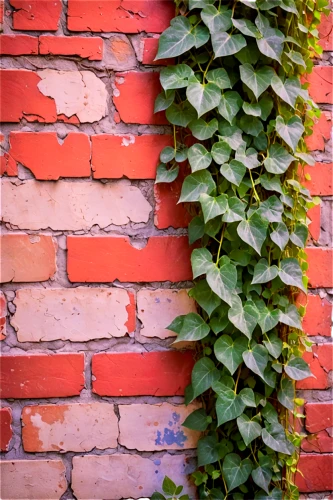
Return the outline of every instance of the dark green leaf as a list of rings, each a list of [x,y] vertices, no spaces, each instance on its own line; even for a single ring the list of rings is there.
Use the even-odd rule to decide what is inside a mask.
[[[188,149],[188,159],[191,167],[192,172],[194,172],[208,168],[211,163],[212,159],[211,155],[203,145],[199,144],[195,144]]]
[[[274,231],[270,232],[270,237],[275,244],[283,251],[289,240],[289,233],[286,225],[282,222],[281,222],[276,225]]]
[[[206,409],[201,408],[197,410],[196,410],[189,415],[182,424],[182,426],[183,426],[190,429],[202,432],[206,430],[209,424],[209,422],[207,414],[205,410]]]
[[[261,434],[262,429],[259,423],[255,421],[250,419],[244,414],[237,418],[237,423],[239,431],[243,439],[246,446],[248,446],[254,439],[258,438]]]
[[[223,32],[227,31],[232,25],[231,16],[233,11],[229,10],[225,11],[226,10],[218,10],[214,5],[209,5],[203,9],[201,13],[201,17],[203,21],[209,29],[210,33]]]
[[[199,201],[201,193],[210,193],[214,190],[216,186],[214,181],[210,173],[206,170],[202,170],[194,173],[186,177],[183,183],[180,197],[179,202],[188,202]]]
[[[174,103],[170,105],[166,111],[166,116],[169,122],[174,125],[183,127],[187,127],[189,123],[197,117],[197,114],[194,108],[186,101],[184,103],[178,104]]]
[[[228,198],[224,193],[216,197],[213,197],[206,194],[200,194],[200,201],[202,208],[205,223],[214,218],[220,215],[224,214],[228,206],[227,202]]]
[[[254,284],[258,284],[266,283],[272,280],[277,276],[278,276],[279,271],[276,265],[271,266],[270,267],[267,260],[263,258],[258,261],[254,268],[254,273],[252,283]]]
[[[295,328],[302,329],[302,325],[300,316],[298,310],[295,305],[290,304],[284,312],[280,311],[279,317],[279,321],[282,323]]]
[[[294,409],[294,405],[295,391],[293,382],[289,379],[284,377],[281,381],[281,387],[277,395],[278,400],[283,406],[291,411],[295,410]]]
[[[171,26],[164,31],[160,37],[158,52],[156,58],[158,60],[164,58],[172,58],[180,55],[191,49],[195,44],[196,40],[192,32],[193,28],[187,18],[183,16],[178,16],[171,21]]]
[[[190,313],[185,316],[181,330],[177,338],[174,342],[175,343],[182,341],[196,341],[201,340],[207,336],[210,332],[210,328],[198,314],[194,313]]]
[[[245,150],[245,147],[241,146],[240,146],[235,155],[236,160],[240,162],[244,165],[250,170],[256,168],[261,164],[258,160],[258,152],[253,148],[249,148]]]
[[[274,451],[283,453],[288,455],[292,454],[293,447],[291,443],[287,441],[284,429],[279,423],[273,423],[271,424],[267,424],[265,429],[262,430],[262,438],[265,444]]]
[[[240,120],[239,124],[242,130],[249,135],[254,136],[255,136],[259,135],[262,130],[263,132],[263,125],[260,119],[256,117],[249,115],[243,115]]]
[[[232,296],[235,290],[236,285],[237,281],[237,271],[235,266],[231,264],[222,265],[220,269],[216,266],[210,267],[207,273],[206,278],[208,283],[210,287],[222,300],[230,305],[232,304]]]
[[[241,80],[251,89],[255,96],[257,100],[260,96],[271,84],[272,79],[275,75],[275,71],[269,66],[264,66],[257,70],[255,70],[251,64],[245,64],[240,67],[240,72]]]
[[[277,116],[276,121],[276,130],[279,135],[294,152],[304,131],[304,127],[301,120],[298,116],[294,116],[286,122],[284,120],[281,116]]]
[[[168,91],[166,92],[162,92],[157,96],[154,107],[154,113],[158,113],[157,112],[166,110],[173,102],[175,97],[175,91]]]
[[[221,97],[221,91],[218,86],[212,83],[202,84],[197,81],[195,82],[190,82],[187,88],[186,93],[188,100],[196,110],[199,118],[204,114],[209,111],[215,108],[219,105]]]
[[[242,99],[238,92],[232,91],[227,91],[221,96],[218,107],[219,113],[232,125],[233,120],[242,106]]]
[[[251,350],[243,352],[243,359],[247,367],[251,370],[256,374],[264,378],[264,371],[267,365],[269,357],[268,358],[268,353],[266,349],[263,345],[257,344]]]
[[[221,173],[228,181],[237,186],[239,186],[246,172],[246,168],[243,164],[236,160],[231,160],[230,164],[226,163],[222,165],[221,164],[220,171]]]
[[[214,344],[214,352],[216,357],[219,361],[225,365],[232,375],[234,374],[240,364],[243,360],[242,356],[243,352],[247,349],[247,341],[245,337],[240,337],[234,340],[230,336],[226,335],[222,335]]]
[[[231,35],[225,32],[219,32],[213,33],[211,38],[214,52],[215,58],[228,56],[239,52],[242,48],[246,46],[246,39],[241,34],[235,35]]]
[[[214,69],[207,72],[206,79],[208,82],[213,83],[223,90],[226,89],[231,88],[230,78],[229,78],[228,74],[224,68],[216,68],[218,69]]]
[[[161,163],[157,168],[155,184],[160,183],[170,183],[174,181],[178,176],[179,170],[179,166],[176,166],[169,169],[167,167],[164,163]]]
[[[279,276],[282,282],[288,285],[297,287],[301,289],[302,291],[307,292],[303,284],[302,277],[303,279],[303,273],[299,263],[297,259],[293,258],[285,258],[280,263],[280,267]]]
[[[220,426],[224,423],[233,420],[243,413],[245,405],[241,398],[231,389],[226,389],[220,393],[216,401],[216,411],[218,422],[218,426]]]
[[[221,304],[221,300],[211,289],[208,284],[206,280],[202,280],[196,284],[195,287],[190,290],[189,295],[194,298],[201,308],[205,310],[209,317],[210,317],[214,310]]]
[[[194,137],[200,140],[205,140],[210,138],[214,135],[218,128],[218,122],[215,118],[208,122],[208,124],[205,120],[201,119],[192,120],[189,124],[189,127]]]
[[[229,145],[225,142],[224,141],[220,141],[214,143],[211,150],[211,154],[215,162],[219,165],[221,165],[229,160],[231,149]]]
[[[258,467],[252,471],[251,475],[253,479],[253,481],[267,493],[269,493],[269,488],[268,490],[272,477],[272,471],[270,467],[262,467],[260,466]]]
[[[250,219],[241,221],[237,228],[237,232],[241,239],[253,248],[254,248],[259,255],[261,254],[261,249],[266,237],[268,225],[268,222],[260,217],[258,214],[254,213]]]
[[[203,274],[206,274],[209,269],[213,267],[212,254],[208,249],[204,248],[200,248],[198,249],[194,249],[191,255],[191,260],[193,276],[194,279]]]
[[[230,197],[228,200],[228,208],[226,212],[223,216],[222,218],[223,222],[234,222],[243,220],[245,217],[245,207],[246,207],[245,203],[240,200],[239,198],[235,197]]]
[[[238,296],[234,296],[232,300],[232,304],[230,310],[229,308],[228,317],[231,323],[250,339],[255,328],[258,322],[259,317],[259,313],[255,305],[252,301],[247,301],[244,307],[241,300]]]
[[[244,35],[257,38],[260,37],[260,33],[258,29],[256,27],[250,20],[246,19],[232,19],[233,25]]]
[[[297,246],[301,248],[305,247],[308,236],[308,229],[306,225],[300,223],[296,223],[294,230],[290,235],[290,240]]]
[[[165,90],[176,89],[180,88],[187,87],[188,83],[188,79],[194,74],[193,70],[186,64],[180,64],[176,66],[169,66],[161,70],[160,77],[160,81],[162,86]]]
[[[275,174],[281,174],[285,173],[289,166],[296,159],[291,155],[290,155],[284,147],[279,144],[274,144],[268,148],[268,155],[264,162],[265,167],[268,172]]]
[[[283,100],[288,104],[294,108],[295,106],[296,100],[299,95],[301,89],[301,85],[299,79],[300,78],[295,77],[289,78],[284,82],[276,75],[272,78],[271,85],[276,94]]]
[[[238,486],[244,484],[250,476],[252,469],[252,463],[249,459],[245,459],[242,461],[240,457],[236,453],[231,453],[226,456],[223,463],[223,474],[227,483],[228,491],[232,490]]]
[[[198,467],[217,462],[220,458],[219,447],[219,442],[215,436],[206,436],[198,440],[197,450],[198,456]]]
[[[210,37],[210,35],[209,30],[204,26],[198,25],[193,27],[192,33],[195,38],[195,48],[199,48],[207,43]]]
[[[190,222],[188,227],[189,241],[190,245],[192,244],[199,239],[202,238],[205,232],[205,225],[203,220],[202,217],[196,216]]]
[[[171,161],[174,157],[175,155],[175,151],[173,147],[169,146],[167,146],[161,151],[160,156],[160,161],[163,163],[167,163]]]
[[[283,344],[282,340],[278,337],[276,333],[272,332],[267,335],[267,340],[264,340],[263,343],[271,356],[276,359],[281,355]]]
[[[259,208],[257,212],[262,218],[270,222],[282,222],[283,206],[281,202],[275,194],[263,202],[261,202]]]
[[[195,398],[211,387],[211,385],[219,379],[220,373],[213,362],[213,361],[206,357],[204,357],[197,361],[192,371],[192,385],[194,393],[193,393]]]

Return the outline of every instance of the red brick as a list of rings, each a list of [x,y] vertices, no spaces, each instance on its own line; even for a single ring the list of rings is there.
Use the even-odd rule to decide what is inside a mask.
[[[61,177],[89,177],[91,172],[90,161],[90,142],[88,136],[82,133],[69,132],[65,139],[60,144],[56,132],[11,132],[10,137],[10,157],[32,171],[36,179],[45,180],[57,180]]]
[[[87,58],[90,60],[102,60],[103,48],[103,39],[99,37],[83,37],[75,36],[71,37],[67,36],[48,36],[44,35],[39,37],[39,48],[40,54],[45,55],[51,54],[52,55],[63,55],[67,56],[72,55],[78,56],[82,58]]]
[[[5,122],[19,122],[23,117],[30,121],[36,121],[46,123],[56,122],[57,116],[56,108],[54,100],[42,94],[36,85],[42,80],[37,74],[31,71],[22,69],[18,70],[9,69],[0,71],[0,81],[1,89],[0,102],[1,108],[0,121]]]
[[[308,89],[311,97],[317,104],[325,103],[328,104],[333,104],[332,84],[333,74],[333,66],[314,66],[312,73],[304,78],[303,81],[310,84]]]
[[[6,299],[4,294],[1,290],[0,293],[0,341],[5,339],[6,337],[6,324],[7,308]]]
[[[326,51],[333,51],[333,14],[332,12],[327,16],[323,14],[322,13],[321,20],[321,21],[318,27],[319,35],[320,39],[319,43],[323,48]]]
[[[319,295],[308,295],[300,294],[297,298],[297,303],[300,305],[306,305],[306,313],[303,319],[303,327],[306,334],[310,336],[324,336],[331,337],[331,330],[332,304],[326,299],[321,299]]]
[[[309,190],[312,195],[327,196],[331,196],[333,193],[333,189],[332,185],[333,179],[333,163],[316,163],[314,167],[306,166],[300,172],[300,179],[303,185]],[[305,174],[309,174],[312,180],[306,180],[304,176]]]
[[[10,5],[15,9],[13,13],[13,28],[19,30],[48,31],[55,31],[58,29],[58,25],[62,9],[62,4],[61,0],[10,0]]]
[[[1,386],[0,391],[1,397],[5,399],[12,398],[40,398],[63,397],[74,396],[79,395],[84,386],[84,353],[78,353],[72,354],[66,353],[59,354],[43,354],[21,355],[5,355],[1,357]]]
[[[170,135],[119,136],[103,134],[92,136],[92,159],[91,161],[94,178],[120,178],[124,176],[133,179],[154,179],[156,176],[156,169],[159,162],[160,153],[164,147],[173,145],[173,141]]]
[[[126,123],[145,124],[154,124],[159,125],[168,123],[166,118],[164,112],[159,112],[154,115],[154,104],[157,96],[161,91],[161,86],[159,80],[159,74],[155,72],[148,72],[144,73],[136,72],[130,72],[126,73],[117,73],[116,86],[120,95],[113,95],[113,101],[122,121]]]
[[[306,429],[311,433],[316,433],[320,431],[328,428],[333,427],[333,405],[330,401],[329,403],[308,403],[305,405],[306,417],[305,424],[306,422]]]
[[[134,332],[136,328],[136,299],[134,293],[128,291],[129,301],[130,299],[130,304],[126,306],[126,310],[128,314],[128,319],[126,323],[125,324],[126,327],[128,332]]]
[[[307,272],[307,275],[309,279],[309,287],[313,288],[326,287],[333,287],[333,270],[332,266],[333,258],[333,251],[331,248],[309,247],[306,250],[308,261],[309,268]]]
[[[189,205],[182,203],[178,204],[178,202],[184,177],[180,175],[174,182],[169,184],[161,183],[154,185],[154,193],[156,202],[155,207],[154,222],[157,228],[161,229],[165,229],[169,227],[179,228],[183,228],[187,227],[192,217],[188,211]]]
[[[328,453],[333,452],[333,439],[326,430],[322,430],[315,434],[310,435],[306,438],[302,440],[301,449],[306,452],[323,453]]]
[[[142,40],[143,48],[142,63],[148,65],[159,65],[157,66],[166,65],[170,65],[174,63],[174,59],[161,59],[154,61],[158,51],[159,37],[152,38],[143,38]]]
[[[45,235],[31,235],[19,233],[1,235],[1,271],[0,282],[34,282],[45,281],[52,277],[56,271],[56,243],[51,236]]]
[[[301,492],[321,492],[333,490],[333,455],[324,454],[320,455],[310,454],[305,455],[301,455],[298,466],[303,475],[303,477],[299,472],[296,476],[296,484]]]
[[[8,451],[10,442],[12,437],[13,433],[11,425],[12,421],[12,413],[10,407],[0,408],[0,452],[4,452]]]
[[[0,0],[0,25],[2,25],[4,18],[4,0]]]
[[[309,235],[313,240],[318,241],[320,237],[321,229],[321,206],[320,204],[311,208],[307,213],[308,218],[311,220],[309,227]]]
[[[332,114],[328,112],[322,111],[321,115],[318,121],[314,124],[313,129],[313,134],[305,138],[306,145],[310,151],[318,150],[323,151],[325,150],[325,141],[327,141],[331,138],[332,128]]]
[[[12,56],[23,55],[38,54],[38,38],[36,37],[25,35],[0,35],[0,54],[3,55],[14,55]]]
[[[314,377],[310,377],[297,382],[297,389],[327,389],[331,384],[328,377],[328,373],[332,370],[333,348],[333,344],[323,344],[321,345],[316,345],[312,346],[312,352],[308,352],[304,353],[303,358],[308,363]]]
[[[1,176],[5,174],[8,176],[16,176],[17,174],[17,166],[15,161],[7,152],[3,152],[5,148],[4,143],[4,136],[1,132],[0,135],[0,147],[1,153],[3,153],[0,157],[0,174]]]
[[[141,31],[160,33],[164,31],[169,25],[171,20],[175,14],[175,8],[172,0],[101,0],[97,1],[85,0],[68,0],[68,29],[72,31],[118,32],[127,33],[137,33]]]
[[[190,383],[191,377],[191,373],[194,363],[193,355],[190,351],[185,352],[175,351],[160,351],[162,352],[128,353],[101,353],[93,355],[92,366],[92,372],[95,379],[93,382],[93,392],[100,395],[117,396],[136,396],[143,395],[168,396],[183,395],[186,386]]]
[[[128,237],[115,237],[103,236],[99,237],[75,236],[69,236],[67,240],[68,254],[68,276],[71,282],[112,282],[117,279],[122,282],[181,281],[192,279],[190,260],[191,250],[188,245],[187,236],[158,236],[149,238],[147,245],[141,249],[133,247]]]

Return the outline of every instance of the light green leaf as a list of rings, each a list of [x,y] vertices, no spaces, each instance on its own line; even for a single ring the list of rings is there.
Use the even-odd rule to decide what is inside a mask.
[[[203,21],[209,29],[210,33],[223,32],[227,31],[231,28],[232,24],[231,18],[232,12],[231,10],[218,10],[215,6],[211,5],[204,8],[201,12],[201,17]]]
[[[202,208],[205,223],[214,218],[220,215],[224,214],[228,206],[227,202],[228,198],[226,194],[222,194],[217,197],[213,197],[206,194],[200,194],[200,201]]]
[[[215,58],[228,56],[239,52],[242,48],[246,46],[246,39],[241,34],[235,35],[231,35],[225,32],[217,32],[211,35],[212,42]]]
[[[161,163],[157,168],[155,184],[160,183],[170,183],[174,181],[178,176],[179,170],[179,166],[176,166],[169,169],[167,167],[164,163]]]
[[[252,471],[251,475],[254,482],[260,487],[268,494],[269,494],[269,488],[268,490],[272,477],[272,471],[271,467],[267,466],[268,467],[262,467],[260,466],[258,467]]]
[[[211,154],[214,160],[218,165],[222,165],[224,163],[228,161],[231,153],[231,149],[229,145],[225,142],[224,141],[220,141],[214,143],[211,150]]]
[[[174,342],[175,343],[182,341],[198,341],[204,339],[208,335],[210,331],[209,327],[199,315],[195,313],[188,313],[183,320],[183,324],[180,332],[177,338]]]
[[[205,410],[206,409],[200,408],[191,413],[185,420],[182,424],[182,426],[183,426],[190,429],[198,431],[203,432],[208,428],[209,422],[207,414]]]
[[[226,388],[223,392],[221,391],[216,401],[216,411],[218,422],[218,427],[227,422],[236,418],[244,412],[245,405],[240,397],[231,389]]]
[[[252,469],[252,462],[248,459],[244,459],[242,462],[240,456],[234,453],[231,453],[226,456],[223,463],[223,474],[225,478],[227,485],[228,491],[232,490],[238,486],[244,484],[250,476]]]
[[[263,258],[258,261],[254,268],[254,273],[253,277],[252,284],[258,284],[266,283],[272,280],[277,276],[278,276],[279,271],[277,267],[278,266],[272,265],[274,266],[269,266],[267,259]]]
[[[268,148],[268,156],[264,162],[265,167],[268,172],[275,174],[284,174],[290,165],[296,159],[291,155],[290,155],[284,147],[279,144],[274,144]]]
[[[211,163],[212,159],[211,155],[203,145],[199,144],[195,144],[188,149],[188,158],[191,168],[192,172],[194,172],[208,168]]]
[[[237,150],[241,145],[246,145],[242,137],[242,131],[239,127],[231,125],[226,121],[220,122],[218,127],[220,132],[221,136],[220,138],[224,140],[233,150]]]
[[[188,99],[190,103],[196,109],[199,118],[204,114],[218,106],[221,98],[221,90],[214,84],[210,83],[206,84],[202,84],[198,82],[190,82],[187,88],[186,93]]]
[[[262,34],[262,38],[256,40],[259,51],[266,56],[275,60],[279,62],[283,51],[284,35],[280,30],[274,28],[268,27],[263,28],[258,26],[257,21],[258,17],[255,22]]]
[[[264,66],[257,70],[254,69],[252,65],[248,64],[240,65],[240,72],[241,80],[251,89],[255,96],[257,100],[262,93],[271,85],[271,81],[275,74],[275,72],[272,68],[268,66]]]
[[[244,149],[246,148],[241,146],[236,152],[235,155],[236,160],[240,162],[244,165],[249,169],[257,168],[260,164],[258,160],[258,152],[253,148],[249,148],[246,150]]]
[[[296,223],[294,230],[290,235],[290,240],[297,246],[301,248],[305,247],[308,236],[308,229],[306,225],[300,223]]]
[[[270,222],[282,222],[283,205],[276,195],[271,195],[268,199],[261,203],[257,212],[262,218]]]
[[[195,38],[192,32],[193,27],[192,26],[187,18],[183,16],[179,16],[170,21],[171,26],[164,31],[160,37],[159,42],[159,46],[156,60],[164,58],[170,58],[178,56],[190,50],[195,44]]]
[[[165,476],[163,482],[162,486],[163,492],[167,494],[167,495],[171,495],[174,496],[177,489],[177,487],[175,483],[167,476]]]
[[[173,103],[167,108],[166,112],[166,116],[169,122],[174,125],[182,127],[187,127],[189,123],[197,117],[196,111],[186,100],[184,103],[178,104]]]
[[[316,162],[313,156],[310,154],[300,152],[296,152],[295,155],[296,157],[300,159],[308,165],[313,166],[314,166]]]
[[[234,296],[232,300],[232,305],[228,312],[228,317],[230,322],[239,330],[250,339],[255,328],[258,322],[259,317],[259,313],[255,305],[252,301],[246,301],[244,308],[241,300],[238,296]]]
[[[210,173],[206,170],[202,170],[194,173],[186,177],[183,183],[180,197],[179,202],[188,202],[199,201],[201,193],[210,193],[214,190],[216,186],[214,181]]]
[[[293,62],[298,65],[302,66],[302,67],[306,68],[306,65],[302,56],[300,52],[292,50],[288,51],[290,52],[286,52],[286,56]]]
[[[242,108],[245,113],[252,116],[261,117],[261,108],[259,103],[249,104],[251,103],[243,102]]]
[[[218,121],[214,118],[208,123],[202,119],[197,119],[193,120],[189,123],[189,127],[194,137],[200,140],[205,140],[211,138],[218,129]]]
[[[265,346],[270,355],[275,359],[279,358],[281,354],[283,346],[283,343],[276,333],[272,332],[267,335],[268,339],[267,340],[263,340],[263,343]]]
[[[213,266],[212,255],[208,249],[204,248],[200,248],[198,249],[194,249],[191,255],[191,262],[193,274],[193,279],[194,279],[203,274],[206,274],[209,269]]]
[[[293,382],[289,379],[284,377],[281,381],[281,387],[277,394],[278,401],[286,408],[293,412],[294,409],[294,405],[295,391]]]
[[[218,108],[220,114],[231,124],[240,109],[241,109],[243,100],[242,99],[238,92],[232,91],[228,91],[222,95],[220,101]]]
[[[290,286],[294,286],[300,288],[302,291],[307,292],[303,284],[302,277],[303,279],[303,273],[299,263],[296,258],[285,258],[280,263],[280,267],[279,276],[282,282]]]
[[[245,220],[241,221],[237,228],[237,232],[241,239],[253,248],[254,248],[259,255],[261,255],[261,249],[266,237],[268,225],[268,222],[260,217],[258,214],[254,213],[249,220]]]
[[[263,378],[264,378],[264,372],[267,365],[269,359],[267,349],[263,345],[257,344],[250,350],[243,352],[243,359],[247,367],[256,374]]]
[[[220,166],[220,172],[228,181],[237,186],[239,186],[246,172],[246,168],[243,164],[236,160],[231,160],[230,164],[226,163]]]
[[[223,90],[226,89],[231,88],[230,78],[229,78],[228,74],[224,68],[216,68],[218,69],[214,69],[207,72],[206,79],[208,82],[213,83]]]
[[[230,305],[232,304],[232,296],[235,290],[236,285],[237,281],[237,271],[235,266],[231,264],[225,264],[224,266],[223,264],[219,270],[217,266],[211,266],[207,272],[206,278],[208,283],[210,287],[222,300]]]
[[[247,341],[245,337],[241,337],[234,339],[227,335],[223,335],[214,343],[214,352],[217,359],[226,366],[229,371],[233,375],[243,360],[242,356],[243,352],[247,349]]]
[[[277,116],[276,121],[276,130],[279,135],[287,144],[291,149],[295,152],[300,139],[304,131],[304,127],[301,120],[298,116],[294,116],[286,122],[284,120],[281,116]]]
[[[295,328],[302,330],[302,325],[300,316],[298,310],[295,305],[290,304],[284,312],[280,311],[279,317],[279,321],[282,323]]]
[[[289,240],[289,233],[286,225],[283,222],[279,222],[275,227],[274,231],[270,233],[270,237],[273,242],[283,251]]]
[[[287,363],[284,367],[284,369],[287,374],[291,379],[296,380],[302,380],[309,377],[313,377],[313,374],[312,374],[308,364],[302,358],[298,357],[292,357]]]
[[[154,109],[154,113],[158,113],[157,112],[166,110],[173,102],[175,97],[175,92],[173,89],[172,91],[162,92],[158,95],[155,101]]]
[[[262,438],[265,444],[274,451],[283,453],[288,455],[292,455],[293,445],[287,441],[283,427],[277,423],[272,424],[267,424],[265,429],[262,430]]]
[[[182,88],[187,87],[188,83],[188,79],[194,74],[193,70],[186,64],[180,64],[176,66],[169,66],[161,70],[160,77],[160,81],[162,86],[165,90]]]
[[[217,381],[220,377],[220,373],[211,359],[204,357],[197,361],[192,371],[192,383],[194,394],[194,398],[198,396],[210,388],[213,383]]]
[[[198,282],[189,292],[189,296],[194,298],[201,308],[205,310],[209,317],[210,317],[214,310],[221,304],[221,300],[211,289],[205,279]]]
[[[296,100],[299,95],[301,89],[301,85],[298,77],[287,78],[284,83],[276,74],[271,81],[271,85],[276,94],[283,100],[288,104],[294,108],[295,106]]]
[[[236,197],[230,197],[228,200],[228,207],[226,213],[223,215],[222,220],[224,222],[234,222],[243,220],[245,217],[245,210],[246,206],[245,203],[238,198]]]
[[[246,446],[248,446],[254,439],[258,438],[261,434],[262,429],[259,423],[250,419],[244,414],[237,418],[237,426]]]
[[[232,19],[233,25],[244,35],[257,38],[260,37],[260,33],[258,29],[256,27],[250,20],[244,19]]]

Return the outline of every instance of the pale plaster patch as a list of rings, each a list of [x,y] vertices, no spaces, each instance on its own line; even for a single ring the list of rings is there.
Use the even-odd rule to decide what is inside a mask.
[[[128,292],[124,289],[110,288],[96,288],[79,287],[70,289],[21,289],[17,291],[14,303],[17,309],[11,320],[11,324],[17,332],[19,342],[29,342],[52,341],[60,339],[81,342],[102,338],[124,337],[127,332],[128,313],[126,308],[130,303]]]
[[[130,222],[147,222],[152,208],[139,189],[131,184],[127,179],[107,184],[103,184],[98,181],[92,182],[58,181],[57,183],[28,180],[17,186],[7,179],[2,179],[2,198],[1,202],[2,220],[16,226],[21,229],[29,229],[34,230],[50,228],[54,230],[87,230],[96,224],[103,228],[111,224],[124,225]]]
[[[105,85],[93,72],[87,71],[60,71],[48,69],[37,72],[42,80],[38,84],[39,90],[46,96],[53,98],[55,102],[58,115],[64,114],[66,117],[77,116],[81,123],[100,121],[107,113],[107,99],[108,95]]]

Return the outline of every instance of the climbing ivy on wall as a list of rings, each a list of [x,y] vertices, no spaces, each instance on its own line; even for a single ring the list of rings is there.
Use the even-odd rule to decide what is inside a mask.
[[[305,245],[308,235],[307,210],[318,202],[298,181],[297,174],[302,165],[313,165],[313,160],[306,152],[304,137],[309,134],[319,112],[300,80],[301,74],[311,72],[314,57],[322,52],[316,27],[327,4],[325,0],[230,0],[176,0],[176,16],[160,38],[157,59],[174,58],[176,63],[163,69],[160,76],[163,91],[156,100],[155,111],[164,110],[174,132],[174,147],[166,147],[162,152],[156,182],[173,182],[179,174],[179,164],[187,160],[191,172],[184,178],[179,202],[187,202],[194,216],[188,227],[190,244],[194,244],[191,260],[195,284],[190,293],[199,306],[199,314],[192,313],[176,318],[168,328],[177,334],[177,341],[196,341],[198,357],[192,373],[192,382],[186,391],[186,404],[197,398],[202,401],[202,408],[194,411],[182,425],[204,433],[198,443],[198,469],[193,475],[200,499],[297,499],[299,495],[294,481],[301,438],[294,426],[302,400],[295,398],[295,381],[312,376],[301,355],[312,346],[302,331],[301,318],[305,310],[294,305],[296,295],[307,290]],[[167,493],[176,496],[181,491],[166,477]],[[154,498],[165,498],[156,492]]]

